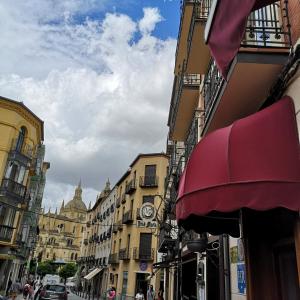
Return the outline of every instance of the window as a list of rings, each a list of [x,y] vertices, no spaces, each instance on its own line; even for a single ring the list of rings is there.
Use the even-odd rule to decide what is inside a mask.
[[[123,273],[123,278],[122,293],[122,299],[125,299],[127,291],[128,277],[128,273],[129,272],[125,271]]]
[[[73,233],[75,233],[76,227],[74,225],[73,229]]]
[[[139,259],[148,259],[150,256],[151,258],[151,252],[152,238],[152,234],[150,233],[142,233],[141,232],[140,237]]]
[[[78,254],[76,252],[75,256],[75,260],[77,260]]]
[[[145,168],[145,177],[155,177],[156,175],[156,165],[146,165]]]
[[[74,258],[74,253],[71,253],[71,260],[75,259]]]
[[[147,195],[143,196],[143,204],[146,203],[150,203],[154,204],[154,196],[152,195]]]
[[[21,151],[24,143],[26,132],[26,128],[23,126],[22,126],[19,133],[16,145],[16,150]]]
[[[127,248],[127,254],[129,254],[130,246],[130,238],[131,238],[130,234],[128,234],[127,241],[127,245],[126,250]]]

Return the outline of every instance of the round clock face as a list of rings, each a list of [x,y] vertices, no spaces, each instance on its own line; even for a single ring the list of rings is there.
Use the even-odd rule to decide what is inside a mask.
[[[142,218],[149,219],[153,219],[155,214],[155,210],[153,206],[150,204],[145,203],[141,208],[141,212]]]

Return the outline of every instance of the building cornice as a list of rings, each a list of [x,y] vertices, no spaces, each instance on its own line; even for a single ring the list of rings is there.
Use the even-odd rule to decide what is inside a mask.
[[[0,107],[9,110],[13,111],[17,113],[32,125],[37,131],[38,140],[44,140],[44,122],[39,118],[26,106],[23,103],[0,96]]]

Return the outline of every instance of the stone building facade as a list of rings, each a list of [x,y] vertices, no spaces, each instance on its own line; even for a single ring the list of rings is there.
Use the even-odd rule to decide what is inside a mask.
[[[39,220],[39,227],[40,231],[39,238],[35,252],[35,256],[38,261],[42,261],[51,260],[63,263],[64,262],[73,262],[75,263],[79,256],[83,233],[86,229],[85,219],[87,210],[86,206],[82,200],[82,191],[81,184],[80,182],[75,191],[74,198],[65,205],[64,204],[64,200],[59,212],[51,213],[50,209],[46,214],[44,211]]]

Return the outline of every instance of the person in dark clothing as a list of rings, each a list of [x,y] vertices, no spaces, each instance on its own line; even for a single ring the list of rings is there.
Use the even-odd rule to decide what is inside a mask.
[[[9,295],[9,291],[12,284],[12,281],[10,277],[7,285],[7,286],[5,295],[8,296]]]

